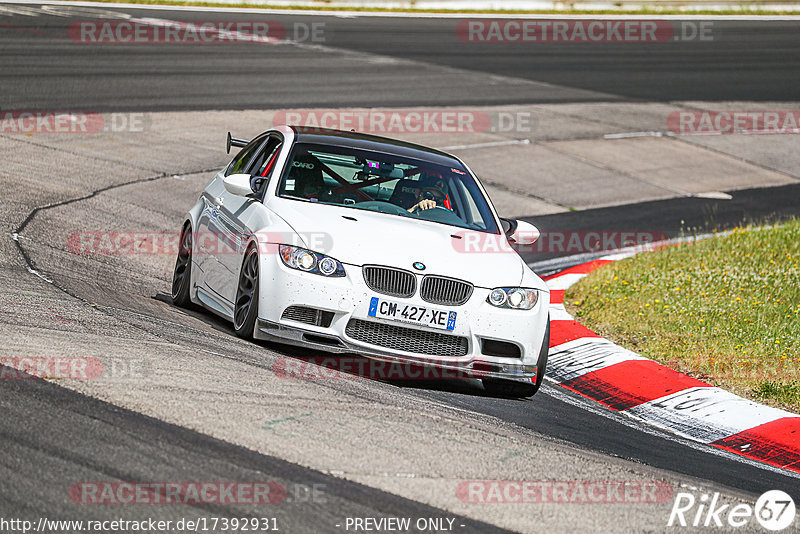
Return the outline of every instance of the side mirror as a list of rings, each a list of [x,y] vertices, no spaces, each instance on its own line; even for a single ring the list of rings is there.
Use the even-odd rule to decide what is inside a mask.
[[[509,240],[514,244],[520,246],[528,246],[534,244],[540,236],[539,230],[533,225],[524,221],[503,219],[502,221],[505,232]]]
[[[253,194],[253,191],[251,187],[251,175],[247,174],[233,174],[223,178],[223,182],[226,190],[232,194],[239,196],[247,196]]]

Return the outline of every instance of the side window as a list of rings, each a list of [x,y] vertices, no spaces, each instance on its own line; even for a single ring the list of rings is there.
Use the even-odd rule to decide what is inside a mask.
[[[253,176],[268,177],[273,170],[281,144],[280,140],[278,138],[272,137],[267,143],[262,151],[254,158],[252,167],[250,171]]]
[[[262,135],[253,140],[244,147],[242,149],[231,162],[225,171],[224,175],[227,176],[244,172],[250,159],[264,140],[265,136]]]
[[[263,199],[264,192],[274,169],[275,169],[276,163],[282,144],[280,139],[276,137],[271,137],[263,149],[254,159],[250,168],[251,180],[251,187],[258,197]]]

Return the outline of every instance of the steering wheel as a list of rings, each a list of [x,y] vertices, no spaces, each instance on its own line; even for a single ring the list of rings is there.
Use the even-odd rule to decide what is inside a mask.
[[[444,203],[446,198],[446,194],[440,189],[435,187],[426,187],[421,189],[420,190],[420,197],[423,199],[428,199],[433,200],[437,202],[437,204]]]
[[[433,208],[425,209],[424,210],[417,206],[414,209],[414,213],[422,212],[426,211],[430,211],[433,209],[439,209],[447,211],[448,213],[452,213],[452,210],[449,209],[443,206],[438,205]]]
[[[393,214],[397,215],[408,214],[408,212],[402,208],[390,202],[378,200],[371,201],[367,201],[359,202],[355,204],[358,208],[366,209],[383,213]]]
[[[443,209],[450,212],[451,210],[441,205],[446,201],[446,194],[441,189],[434,187],[426,187],[421,189],[420,190],[420,197],[424,200],[433,200],[436,204],[435,208]],[[428,211],[426,210],[421,210],[418,206],[413,210],[415,214],[420,211]]]

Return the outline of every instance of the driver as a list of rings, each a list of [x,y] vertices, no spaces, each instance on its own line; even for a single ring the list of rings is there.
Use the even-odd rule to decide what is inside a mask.
[[[448,198],[446,193],[447,187],[446,183],[441,174],[435,171],[427,171],[420,174],[419,186],[415,192],[416,202],[408,211],[411,212],[430,209],[440,206],[450,209]]]
[[[408,211],[413,213],[418,210],[426,210],[435,208],[439,205],[444,206],[446,197],[446,195],[443,190],[438,187],[431,186],[418,188],[415,192],[416,202]]]

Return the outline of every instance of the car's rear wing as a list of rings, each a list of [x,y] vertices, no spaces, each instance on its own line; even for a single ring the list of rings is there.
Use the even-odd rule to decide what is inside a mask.
[[[232,137],[230,131],[227,134],[227,141],[226,148],[228,155],[230,152],[231,146],[238,147],[245,147],[249,141],[245,139],[235,138]]]

